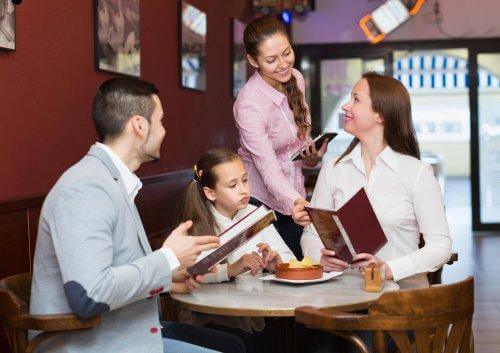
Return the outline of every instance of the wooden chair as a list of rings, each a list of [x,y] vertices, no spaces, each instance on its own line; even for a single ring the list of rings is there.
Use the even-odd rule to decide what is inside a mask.
[[[472,330],[472,320],[474,309],[474,282],[473,277],[469,277],[463,281],[448,285],[438,285],[423,289],[397,291],[384,293],[377,301],[370,305],[366,314],[345,313],[326,308],[320,309],[308,306],[297,308],[295,312],[295,320],[311,328],[329,331],[350,341],[360,352],[369,353],[368,349],[364,343],[353,331],[374,331],[374,348],[377,353],[387,352],[386,334],[390,337],[401,353],[417,352],[422,353],[439,352],[456,353],[469,353],[474,352]]]
[[[101,320],[99,316],[86,319],[82,319],[72,314],[44,315],[30,315],[29,310],[31,283],[31,275],[28,273],[23,273],[0,280],[0,323],[4,326],[7,336],[8,341],[13,353],[31,353],[46,339],[63,331],[67,331],[93,328],[100,324]],[[32,341],[28,341],[28,330],[39,330],[44,332],[35,337]]]

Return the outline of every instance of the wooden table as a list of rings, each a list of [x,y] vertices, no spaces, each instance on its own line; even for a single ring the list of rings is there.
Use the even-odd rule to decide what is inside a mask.
[[[188,294],[171,294],[172,299],[177,307],[203,313],[233,316],[271,317],[293,317],[295,308],[307,305],[318,307],[334,307],[343,311],[351,311],[364,309],[379,297],[382,293],[370,293],[364,291],[364,280],[361,275],[344,274],[328,281],[314,284],[288,284],[271,281],[263,281],[248,275],[240,275],[234,281],[217,284],[205,284],[192,293]],[[398,286],[393,282],[386,282],[384,290],[397,290]]]
[[[217,284],[206,284],[189,294],[170,294],[173,304],[180,308],[202,313],[232,316],[271,317],[282,317],[284,321],[285,337],[285,352],[292,352],[294,348],[294,314],[295,308],[308,305],[318,307],[334,307],[339,310],[346,311],[362,310],[367,308],[369,304],[377,300],[382,293],[370,293],[364,291],[364,278],[358,274],[349,274],[345,273],[328,281],[314,284],[288,284],[271,281],[263,281],[248,275],[240,275],[234,281]],[[399,286],[393,282],[386,282],[384,291],[398,290]]]

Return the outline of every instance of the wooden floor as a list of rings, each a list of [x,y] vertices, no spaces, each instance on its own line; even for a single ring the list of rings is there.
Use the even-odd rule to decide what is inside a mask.
[[[460,280],[470,275],[475,276],[475,304],[474,325],[475,353],[500,353],[500,232],[473,233],[471,229],[471,218],[469,185],[467,179],[448,179],[445,188],[445,201],[449,223],[454,243],[453,247],[459,254],[459,261],[450,266],[445,266],[443,273],[443,283],[448,283]]]

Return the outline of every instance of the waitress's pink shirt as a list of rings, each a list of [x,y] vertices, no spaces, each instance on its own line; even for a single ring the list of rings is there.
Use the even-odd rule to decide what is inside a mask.
[[[294,201],[298,198],[305,198],[304,177],[302,173],[303,161],[292,162],[290,157],[310,139],[302,140],[297,137],[298,128],[295,123],[293,113],[288,104],[287,97],[267,83],[256,71],[239,92],[233,108],[234,115],[239,133],[241,146],[238,151],[248,171],[251,195],[273,209],[285,215],[290,215],[292,210]],[[292,73],[296,78],[300,90],[304,93],[305,87],[303,76],[298,70],[294,69]],[[308,113],[308,123],[311,119]]]

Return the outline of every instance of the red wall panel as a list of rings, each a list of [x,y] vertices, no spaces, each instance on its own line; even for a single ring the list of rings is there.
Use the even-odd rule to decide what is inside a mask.
[[[114,74],[94,71],[93,14],[92,1],[47,0],[43,1],[24,1],[17,9],[17,50],[13,52],[0,50],[0,100],[2,107],[0,115],[0,201],[18,199],[46,193],[64,170],[81,158],[96,138],[90,115],[93,96],[98,85]],[[158,163],[144,166],[138,173],[143,177],[191,167],[202,151],[215,146],[238,147],[237,135],[232,116],[230,40],[230,17],[248,18],[252,2],[248,0],[190,0],[191,4],[206,12],[208,17],[207,55],[208,89],[204,93],[179,88],[178,48],[178,4],[176,0],[149,0],[141,2],[142,79],[154,82],[159,88],[167,122],[167,134],[162,149],[162,160]]]

